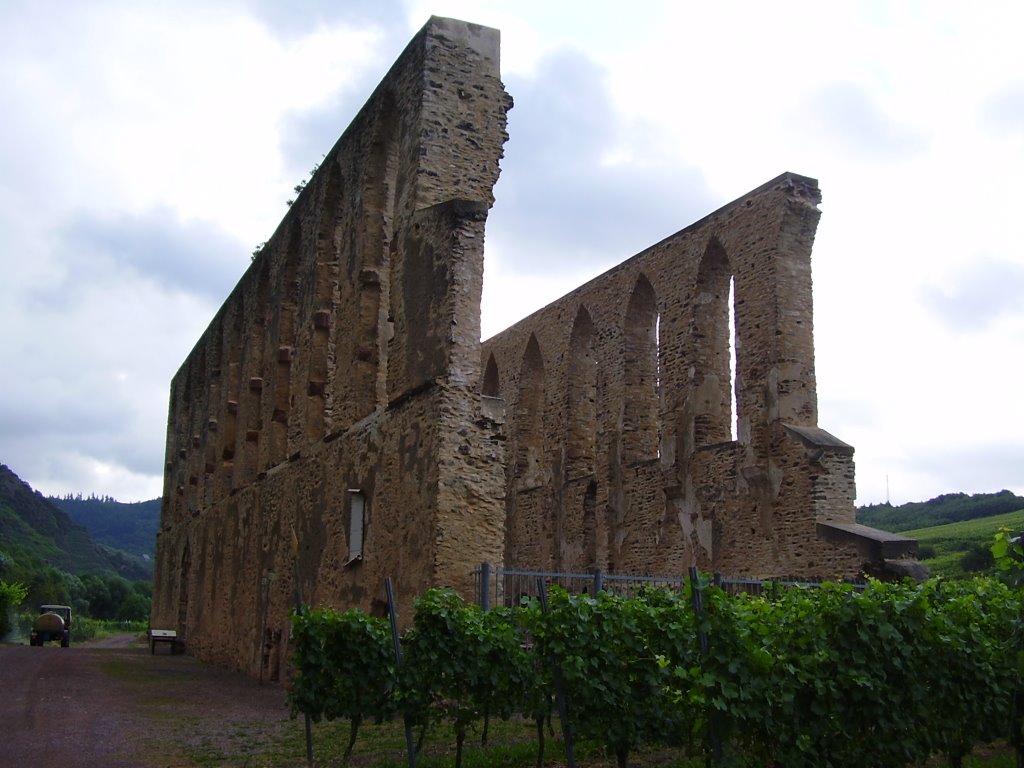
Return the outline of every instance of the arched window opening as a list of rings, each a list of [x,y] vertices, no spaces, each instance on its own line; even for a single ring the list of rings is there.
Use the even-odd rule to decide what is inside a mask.
[[[735,430],[732,417],[735,387],[733,378],[732,347],[730,341],[734,336],[732,285],[732,270],[725,250],[716,239],[711,239],[699,265],[694,305],[691,337],[694,341],[691,389],[693,401],[694,425],[694,444],[698,446],[726,442],[734,438]]]
[[[531,334],[525,351],[520,375],[518,399],[515,408],[515,479],[524,487],[533,487],[540,484],[544,449],[543,430],[544,383],[544,363],[536,336]]]
[[[596,452],[597,408],[597,362],[594,349],[594,329],[591,317],[586,308],[581,306],[577,313],[570,338],[568,377],[567,408],[568,416],[566,448],[566,476],[569,480],[593,473]]]
[[[623,361],[625,386],[622,425],[623,458],[628,464],[658,457],[659,443],[659,318],[655,293],[648,279],[641,274],[632,292],[625,316]]]
[[[492,352],[488,358],[484,374],[481,391],[483,395],[490,397],[500,397],[500,382],[497,364]]]

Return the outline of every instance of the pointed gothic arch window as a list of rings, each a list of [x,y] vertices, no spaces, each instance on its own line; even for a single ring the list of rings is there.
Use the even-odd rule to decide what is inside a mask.
[[[623,327],[623,374],[624,386],[622,428],[623,458],[627,464],[658,457],[659,439],[659,317],[655,292],[647,277],[641,274],[637,279],[628,304]]]
[[[712,238],[705,250],[699,266],[694,304],[691,337],[694,341],[692,390],[694,399],[694,444],[698,446],[726,442],[734,438],[734,429],[732,416],[734,384],[733,380],[732,345],[733,273],[725,250],[717,239]]]
[[[495,398],[500,397],[500,381],[498,367],[493,353],[491,353],[488,358],[484,374],[481,393],[486,396]]]
[[[537,485],[544,449],[543,422],[543,413],[545,395],[544,364],[539,344],[535,335],[531,334],[524,353],[519,383],[519,391],[514,413],[515,425],[515,476],[517,481],[529,486]]]
[[[597,361],[594,349],[594,328],[592,319],[586,307],[581,306],[577,313],[570,336],[569,351],[567,406],[568,418],[566,442],[566,472],[567,480],[594,473],[596,446],[597,416]]]

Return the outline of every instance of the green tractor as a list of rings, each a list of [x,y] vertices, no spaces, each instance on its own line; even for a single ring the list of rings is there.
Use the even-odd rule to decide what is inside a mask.
[[[69,647],[72,619],[72,610],[69,606],[45,604],[40,606],[40,613],[35,620],[30,635],[30,646],[43,646],[46,642],[56,641],[60,642],[61,647]]]

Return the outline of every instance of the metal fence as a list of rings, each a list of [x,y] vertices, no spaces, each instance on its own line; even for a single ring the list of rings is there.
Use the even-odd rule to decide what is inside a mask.
[[[664,587],[681,590],[688,576],[643,576],[605,573],[599,569],[581,573],[532,571],[496,568],[485,562],[472,571],[473,583],[479,604],[486,609],[498,605],[510,606],[519,604],[523,598],[539,598],[538,586],[541,582],[547,587],[558,586],[573,594],[595,594],[604,591],[627,597],[633,596],[641,589],[647,587]],[[817,587],[823,582],[788,578],[758,579],[730,578],[714,573],[713,583],[731,594],[750,594],[759,595],[772,588],[801,586]],[[864,584],[850,582],[857,588]]]

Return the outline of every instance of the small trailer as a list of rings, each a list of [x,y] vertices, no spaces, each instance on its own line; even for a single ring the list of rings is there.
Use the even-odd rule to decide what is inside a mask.
[[[177,637],[177,632],[173,630],[149,629],[149,637],[151,649],[151,654],[155,654],[155,648],[157,643],[168,643],[170,646],[170,652],[173,654],[184,650],[184,642]]]

